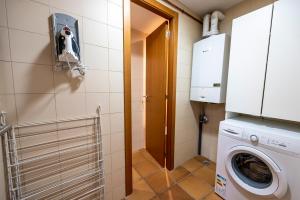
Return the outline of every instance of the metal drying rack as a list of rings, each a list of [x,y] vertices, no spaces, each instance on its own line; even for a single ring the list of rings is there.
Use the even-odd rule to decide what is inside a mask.
[[[93,116],[75,118],[45,122],[31,123],[13,126],[3,131],[4,147],[6,158],[6,164],[8,189],[10,199],[14,200],[61,199],[73,200],[82,199],[104,199],[104,169],[100,117],[100,106],[97,110],[97,115]]]

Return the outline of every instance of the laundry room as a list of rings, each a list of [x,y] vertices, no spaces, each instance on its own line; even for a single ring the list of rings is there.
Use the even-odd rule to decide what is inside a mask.
[[[0,200],[214,200],[300,200],[300,147],[300,55],[300,0],[63,0],[0,0]]]

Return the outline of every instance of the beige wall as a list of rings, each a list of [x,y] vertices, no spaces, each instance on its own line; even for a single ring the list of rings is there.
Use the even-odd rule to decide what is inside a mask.
[[[122,0],[78,0],[74,1],[60,0],[0,0],[0,110],[8,111],[10,123],[17,123],[43,121],[62,119],[84,115],[95,114],[98,103],[102,108],[102,127],[106,180],[106,199],[112,199],[119,200],[125,196],[124,169],[123,86],[123,61]],[[48,17],[55,12],[61,12],[74,15],[79,21],[81,45],[81,55],[84,63],[89,68],[85,77],[82,81],[68,77],[66,72],[57,72],[52,70],[54,64],[49,33]],[[1,179],[0,188],[4,187]],[[2,180],[4,174],[0,174]],[[2,189],[0,195],[4,195]],[[1,196],[0,199],[5,199]]]
[[[132,30],[132,34],[131,39],[132,39],[131,50],[131,71],[132,103],[132,152],[140,149],[145,148],[145,104],[143,96],[145,95],[145,42],[146,34],[136,30]]]
[[[225,118],[225,105],[208,104],[206,108],[206,113],[210,121],[204,126],[203,132],[202,149],[202,154],[215,162],[216,160],[218,134],[218,130],[219,122]],[[225,20],[221,22],[220,27],[221,32],[224,32],[231,35],[231,28],[233,19],[248,13],[255,10],[272,3],[275,0],[246,0],[225,11]]]
[[[193,43],[200,40],[202,27],[199,23],[187,16],[179,12],[179,30],[178,45],[177,78],[176,105],[176,115],[175,138],[175,167],[190,159],[197,155],[198,137],[198,119],[200,111],[198,103],[191,102],[189,96],[191,77],[192,55],[192,51]]]

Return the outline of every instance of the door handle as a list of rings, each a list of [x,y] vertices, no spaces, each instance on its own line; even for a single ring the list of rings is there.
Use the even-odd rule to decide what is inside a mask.
[[[144,95],[146,96],[142,96],[145,98],[146,102],[149,101],[150,97],[149,95]]]

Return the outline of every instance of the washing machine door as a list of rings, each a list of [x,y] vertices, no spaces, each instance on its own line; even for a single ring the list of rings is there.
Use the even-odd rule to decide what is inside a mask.
[[[236,146],[231,149],[228,153],[226,158],[226,169],[230,177],[241,187],[247,191],[253,194],[260,196],[269,196],[273,195],[279,198],[283,197],[287,191],[287,182],[285,177],[282,171],[274,161],[269,157],[262,152],[256,149],[246,146]]]

